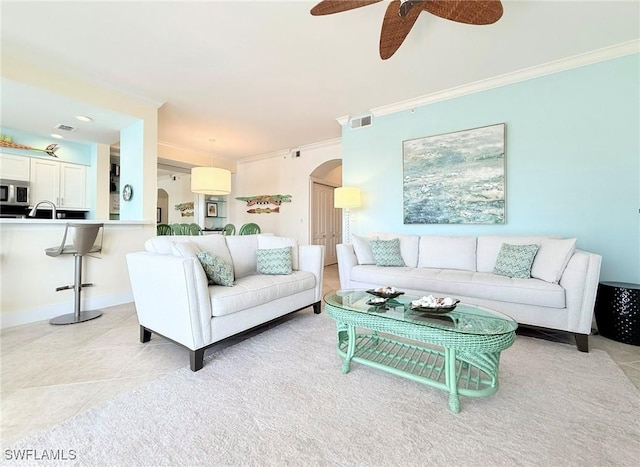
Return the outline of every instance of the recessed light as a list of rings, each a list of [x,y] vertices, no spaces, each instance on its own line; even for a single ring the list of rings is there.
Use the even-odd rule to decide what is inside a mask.
[[[94,120],[91,118],[86,116],[80,115],[78,115],[76,116],[77,120],[85,122],[91,122]]]
[[[53,133],[49,135],[52,137],[58,139],[64,139],[64,137],[63,136],[58,134]]]

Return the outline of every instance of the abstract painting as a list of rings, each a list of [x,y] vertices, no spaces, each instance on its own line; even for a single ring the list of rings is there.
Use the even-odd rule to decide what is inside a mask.
[[[410,140],[403,142],[403,212],[405,224],[505,224],[505,124],[496,124],[488,126]]]

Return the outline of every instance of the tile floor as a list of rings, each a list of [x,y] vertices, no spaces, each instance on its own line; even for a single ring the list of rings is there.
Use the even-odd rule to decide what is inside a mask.
[[[3,445],[51,426],[119,394],[188,365],[189,358],[187,350],[154,334],[149,344],[139,344],[139,327],[133,304],[105,308],[102,318],[69,326],[54,326],[45,321],[7,329],[0,332],[1,396],[1,416],[0,439]],[[640,347],[623,344],[598,336],[591,336],[590,347],[607,351],[636,386],[640,389]],[[337,265],[325,267],[324,293],[339,289]],[[543,338],[573,344],[571,337],[561,333],[545,333],[523,330],[523,334],[534,334]]]

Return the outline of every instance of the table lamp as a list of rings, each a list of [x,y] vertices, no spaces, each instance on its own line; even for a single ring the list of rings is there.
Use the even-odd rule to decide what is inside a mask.
[[[361,193],[359,188],[355,187],[339,187],[334,189],[334,207],[337,208],[343,209],[345,213],[344,240],[347,244],[350,240],[350,230],[349,226],[350,220],[350,208],[359,207],[361,206]]]

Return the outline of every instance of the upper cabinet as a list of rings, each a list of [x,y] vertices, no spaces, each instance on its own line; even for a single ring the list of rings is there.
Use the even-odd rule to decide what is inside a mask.
[[[32,204],[42,200],[48,200],[54,202],[58,208],[86,209],[86,166],[46,159],[31,158],[30,176],[30,184]]]
[[[5,179],[23,181],[30,181],[30,165],[29,158],[15,155],[2,153],[0,156],[0,178]]]

